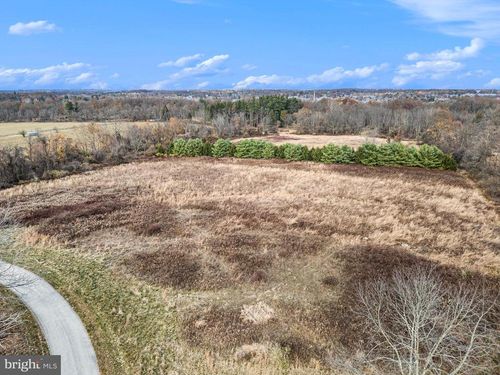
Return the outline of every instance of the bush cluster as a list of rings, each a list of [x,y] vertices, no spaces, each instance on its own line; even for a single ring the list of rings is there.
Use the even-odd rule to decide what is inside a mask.
[[[176,156],[185,156],[189,157],[204,156],[212,156],[212,151],[213,145],[198,138],[188,139],[179,138],[174,140],[170,146],[166,147],[157,147],[157,151],[156,155],[159,156],[169,155]]]
[[[400,143],[395,142],[378,146],[371,144],[363,144],[356,152],[356,161],[361,164],[375,166],[407,166],[456,170],[457,166],[455,160],[449,155],[445,153],[435,146],[423,145],[418,148],[411,146],[406,146]]]
[[[235,145],[229,140],[225,139],[219,139],[213,144],[212,151],[212,156],[217,158],[226,157],[230,157],[234,156],[235,149]]]
[[[179,138],[169,141],[170,134],[155,137],[151,134],[137,137],[137,129],[132,128],[125,136],[119,133],[110,133],[93,125],[87,129],[86,142],[76,143],[60,134],[45,138],[30,139],[27,147],[0,147],[0,189],[14,185],[20,182],[35,179],[50,179],[85,170],[97,163],[117,164],[131,160],[140,153],[153,154],[157,156],[167,156],[191,157],[202,156],[247,158],[256,159],[284,159],[290,161],[310,161],[328,163],[356,163],[372,166],[407,166],[456,170],[457,165],[455,159],[435,146],[423,145],[418,148],[406,146],[398,142],[381,145],[365,144],[355,150],[348,146],[339,146],[330,144],[320,148],[309,148],[303,145],[285,144],[278,146],[264,140],[246,139],[236,143],[226,139],[219,139],[213,144],[200,138]]]
[[[248,140],[243,140],[237,143],[236,146],[234,156],[238,158],[249,158],[254,159],[271,158],[275,156],[273,151],[272,156],[270,152],[271,148],[274,152],[274,147],[275,146],[268,142],[260,140],[246,139]]]
[[[309,149],[305,146],[293,144],[286,144],[279,146],[283,151],[283,158],[290,161],[298,161],[311,160],[310,153]]]
[[[346,146],[339,146],[332,144],[324,146],[321,150],[321,154],[320,161],[329,164],[334,163],[338,163],[347,164],[356,162],[356,153],[352,147]]]
[[[348,146],[341,146],[330,144],[320,148],[309,148],[303,145],[291,144],[276,145],[263,140],[246,139],[235,144],[226,139],[218,139],[213,145],[200,139],[176,139],[167,149],[171,151],[162,153],[177,156],[203,156],[249,158],[254,159],[268,159],[277,158],[292,161],[311,161],[329,164],[348,164],[357,163],[370,166],[408,166],[456,170],[456,164],[455,159],[435,146],[423,145],[418,148],[395,142],[381,145],[369,144],[364,144],[356,150]]]

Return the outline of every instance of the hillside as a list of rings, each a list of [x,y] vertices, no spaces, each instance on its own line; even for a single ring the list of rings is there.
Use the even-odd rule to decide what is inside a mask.
[[[410,168],[373,168],[356,165],[328,165],[300,162],[197,158],[169,158],[160,160],[122,165],[51,181],[21,185],[0,192],[0,207],[9,207],[20,226],[16,233],[14,245],[1,251],[22,253],[21,262],[45,274],[65,294],[90,326],[103,374],[139,373],[139,362],[143,373],[168,373],[167,369],[176,368],[181,373],[279,373],[284,365],[293,373],[319,373],[331,371],[326,358],[339,347],[358,347],[360,335],[350,315],[356,285],[405,266],[431,265],[456,278],[464,276],[498,284],[500,261],[499,217],[493,204],[461,173]],[[156,333],[130,341],[141,330]],[[144,298],[140,312],[135,298]],[[120,355],[114,360],[112,350]],[[113,346],[106,340],[113,337]]]

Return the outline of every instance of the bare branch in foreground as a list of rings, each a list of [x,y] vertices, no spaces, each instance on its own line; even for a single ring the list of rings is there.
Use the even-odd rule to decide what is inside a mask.
[[[359,298],[361,305],[357,312],[365,323],[366,334],[370,344],[369,358],[371,362],[405,375],[447,374],[451,375],[470,374],[492,371],[495,365],[492,361],[495,353],[498,349],[498,321],[492,316],[497,306],[498,296],[491,298],[481,289],[468,287],[463,284],[449,287],[432,269],[419,268],[398,270],[390,280],[379,280],[365,284],[359,288]]]

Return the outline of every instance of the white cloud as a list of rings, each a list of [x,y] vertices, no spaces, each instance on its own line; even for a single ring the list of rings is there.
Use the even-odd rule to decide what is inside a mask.
[[[120,74],[118,73],[114,73],[109,77],[112,79],[116,79],[120,77]]]
[[[435,61],[419,61],[414,64],[408,65],[400,65],[397,70],[396,75],[393,79],[393,83],[398,86],[404,85],[412,81],[420,79],[431,79],[436,80],[444,77],[450,73],[454,72],[463,68],[463,64],[459,62],[447,60],[439,60]]]
[[[218,66],[230,58],[228,54],[224,54],[222,55],[216,55],[210,58],[200,62],[192,67],[186,67],[177,72],[170,75],[167,79],[148,84],[141,85],[143,89],[152,90],[157,90],[164,89],[168,86],[181,80],[191,77],[198,77],[202,76],[218,74],[222,72],[222,71],[218,69]]]
[[[271,75],[250,76],[241,81],[237,82],[233,86],[235,90],[245,89],[253,85],[269,85],[273,84],[281,86],[285,85],[289,85],[298,84],[304,81],[303,80],[292,78],[294,77],[275,75],[277,74]]]
[[[234,89],[245,89],[255,85],[265,85],[288,86],[297,85],[306,83],[315,84],[325,84],[337,82],[347,79],[362,79],[367,78],[377,71],[384,69],[389,65],[386,64],[382,64],[377,66],[370,66],[358,68],[351,70],[347,70],[341,67],[336,67],[325,71],[320,74],[314,74],[304,78],[300,77],[293,77],[273,74],[271,75],[249,76],[233,85]]]
[[[75,77],[70,77],[66,79],[67,82],[71,84],[76,84],[90,81],[91,80],[95,77],[94,73],[89,72],[85,72]]]
[[[33,83],[37,85],[44,85],[52,83],[61,78],[65,78],[67,79],[74,75],[74,72],[90,66],[81,62],[70,64],[64,63],[43,68],[0,68],[0,81],[7,81],[12,82],[20,79],[25,81],[28,83]]]
[[[352,70],[346,70],[342,67],[337,67],[327,70],[320,74],[310,75],[307,79],[308,82],[313,83],[331,83],[340,81],[345,79],[352,78],[367,78],[377,71],[387,68],[388,64],[382,64],[377,66],[370,66],[359,68]]]
[[[494,88],[496,88],[500,89],[500,77],[493,79],[486,84],[486,86]]]
[[[34,86],[61,87],[65,87],[68,85],[78,85],[78,87],[83,87],[99,89],[103,89],[107,87],[107,83],[99,80],[98,75],[90,70],[94,68],[89,64],[79,62],[71,64],[63,63],[40,68],[0,68],[0,84],[5,83],[19,87],[25,87],[29,88]]]
[[[16,35],[21,35],[26,36],[34,34],[52,32],[56,31],[57,29],[56,25],[45,20],[41,20],[39,21],[34,21],[26,23],[19,22],[9,27],[9,34]]]
[[[208,81],[203,81],[205,82],[200,82],[197,86],[197,88],[205,88],[211,83]]]
[[[45,73],[39,78],[34,81],[34,84],[39,85],[45,85],[50,84],[56,81],[59,77],[59,73],[55,71],[49,71]]]
[[[500,38],[500,2],[497,0],[389,0],[394,3],[413,12],[421,19],[437,26],[438,30],[444,33],[451,35],[473,37],[481,37],[487,39],[496,39]]]
[[[245,64],[241,66],[242,69],[247,71],[251,71],[257,69],[257,66],[252,64]]]
[[[477,56],[484,46],[484,42],[478,38],[473,38],[468,46],[464,47],[455,47],[452,49],[447,49],[427,54],[415,52],[411,53],[406,56],[407,60],[416,62],[412,64],[404,64],[399,66],[396,71],[396,74],[392,81],[396,86],[403,86],[412,81],[426,79],[438,80],[446,76],[463,68],[464,64],[458,61]]]
[[[194,61],[196,61],[200,60],[203,56],[203,54],[199,53],[193,55],[181,57],[176,60],[173,60],[165,62],[159,64],[158,67],[183,67]]]
[[[420,60],[459,60],[473,57],[477,56],[477,55],[484,46],[483,40],[479,38],[475,38],[471,40],[470,45],[462,48],[457,46],[452,49],[447,49],[435,52],[428,54],[422,54],[415,52],[411,53],[407,55],[407,59],[411,61]]]

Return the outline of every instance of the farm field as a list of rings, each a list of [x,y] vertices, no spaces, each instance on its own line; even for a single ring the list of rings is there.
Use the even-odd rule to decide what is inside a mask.
[[[262,139],[278,145],[287,143],[304,145],[310,147],[321,147],[328,144],[347,145],[356,148],[365,143],[382,144],[387,143],[387,139],[381,137],[377,137],[366,135],[322,135],[296,134],[285,129],[281,129],[277,134],[258,137],[244,138],[238,138],[233,141],[237,142],[243,139]],[[0,123],[0,145],[25,145],[26,141],[20,133],[24,131],[28,132],[32,131],[36,131],[43,135],[48,135],[56,133],[61,133],[71,137],[78,137],[78,130],[92,122],[9,122],[7,123]],[[94,122],[109,129],[117,128],[122,129],[131,125],[148,126],[155,122],[141,121],[136,122],[128,121],[109,121],[107,122]],[[408,145],[416,145],[415,141],[403,140],[402,143]]]
[[[72,303],[89,329],[103,374],[285,374],[332,374],[327,358],[337,348],[355,348],[362,334],[353,323],[351,309],[356,285],[403,266],[432,265],[455,277],[471,277],[498,281],[500,265],[499,213],[470,180],[460,173],[412,168],[373,168],[356,165],[329,165],[286,161],[197,158],[171,158],[116,166],[56,180],[20,185],[0,192],[0,207],[8,207],[19,225],[11,235],[12,245],[0,244],[2,255],[18,254],[21,264],[42,274]]]
[[[7,122],[1,123],[0,121],[0,145],[25,145],[26,141],[20,133],[20,132],[25,131],[25,132],[36,131],[45,136],[59,132],[68,136],[78,136],[78,129],[92,122]],[[106,122],[94,122],[112,130],[115,127],[122,128],[132,124],[141,125],[145,125],[150,124],[150,122],[142,121],[138,122],[124,121],[110,121]]]
[[[259,137],[252,137],[249,139],[258,139],[265,140],[277,145],[288,143],[293,144],[298,144],[310,147],[321,147],[330,144],[335,144],[340,146],[345,145],[352,147],[356,149],[363,144],[368,143],[376,144],[378,145],[387,143],[387,139],[385,138],[366,135],[322,135],[298,134],[282,129],[275,135],[270,135]],[[404,140],[400,142],[407,145],[416,145],[416,141]],[[245,138],[234,139],[235,143],[236,142]]]

